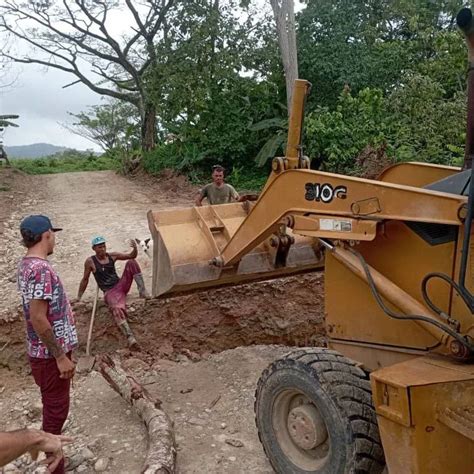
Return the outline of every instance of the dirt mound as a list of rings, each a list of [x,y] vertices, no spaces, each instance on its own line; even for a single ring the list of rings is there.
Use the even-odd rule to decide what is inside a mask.
[[[174,193],[192,193],[195,191],[195,187],[191,184],[187,177],[173,170],[169,169],[165,169],[160,173],[159,177],[161,188],[165,191],[170,191]]]
[[[182,355],[198,360],[204,355],[242,346],[258,344],[281,344],[289,346],[324,346],[324,335],[323,275],[318,273],[214,290],[162,300],[131,300],[129,307],[130,324],[143,350],[137,356],[145,359],[161,357],[179,360]],[[11,312],[10,321],[0,321],[0,353],[0,365],[15,371],[27,368],[24,343],[24,330],[21,312],[19,307],[16,312]],[[97,313],[92,342],[92,352],[97,353],[109,352],[125,348],[125,340],[113,322],[105,305],[101,301]],[[75,311],[81,345],[79,353],[84,351],[92,303],[81,303],[75,306]]]
[[[218,289],[169,299],[148,301],[136,300],[129,306],[131,326],[145,353],[157,357],[171,357],[185,353],[199,355],[221,351],[232,348],[257,344],[280,344],[295,346],[322,345],[324,338],[323,284],[321,273],[311,274],[230,288]],[[93,343],[94,350],[104,352],[124,347],[124,341],[111,320],[106,308],[102,306],[99,310]],[[84,342],[90,311],[90,304],[82,306],[78,314],[79,332]]]
[[[394,160],[389,157],[386,152],[387,145],[383,143],[377,147],[375,147],[368,145],[361,151],[356,160],[356,163],[359,169],[358,176],[368,179],[376,179],[384,169],[394,164]]]
[[[158,176],[151,176],[143,171],[139,171],[129,178],[141,187],[147,188],[153,195],[157,197],[156,202],[160,204],[164,201],[169,201],[174,204],[177,197],[179,200],[179,205],[193,205],[194,201],[194,197],[199,187],[192,184],[187,177],[171,169],[163,169]]]
[[[0,162],[0,236],[4,235],[3,234],[5,223],[19,200],[21,201],[29,187],[31,181],[30,177],[17,169],[4,166]]]

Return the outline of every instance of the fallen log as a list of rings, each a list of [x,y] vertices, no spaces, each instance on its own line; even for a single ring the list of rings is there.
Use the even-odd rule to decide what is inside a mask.
[[[148,435],[148,448],[141,474],[175,474],[176,448],[172,423],[168,415],[161,408],[161,401],[153,399],[147,390],[122,368],[119,361],[107,355],[100,355],[97,361],[96,368],[113,389],[118,393],[131,405],[147,427]]]

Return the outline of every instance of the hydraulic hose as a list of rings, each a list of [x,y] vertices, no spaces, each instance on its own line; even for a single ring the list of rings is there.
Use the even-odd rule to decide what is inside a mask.
[[[363,256],[358,252],[350,248],[350,252],[354,254],[360,261],[366,275],[369,286],[374,297],[377,303],[384,312],[389,316],[395,319],[402,320],[424,321],[437,327],[456,340],[470,351],[471,354],[474,353],[474,345],[468,341],[465,337],[459,334],[451,328],[440,322],[425,316],[415,314],[405,315],[392,311],[384,302],[377,288],[370,272],[370,270]]]

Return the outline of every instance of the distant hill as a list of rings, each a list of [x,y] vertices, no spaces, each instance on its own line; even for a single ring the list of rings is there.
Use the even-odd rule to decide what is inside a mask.
[[[19,146],[6,146],[4,147],[6,151],[9,158],[39,158],[55,154],[56,153],[62,152],[68,149],[67,147],[59,146],[54,145],[45,143],[35,143],[35,144]]]

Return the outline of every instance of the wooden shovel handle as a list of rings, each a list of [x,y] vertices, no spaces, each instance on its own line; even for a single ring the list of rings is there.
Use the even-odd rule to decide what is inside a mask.
[[[99,288],[97,285],[96,289],[91,318],[90,321],[86,347],[86,355],[90,357],[90,349],[92,333],[97,306],[98,298]]]

